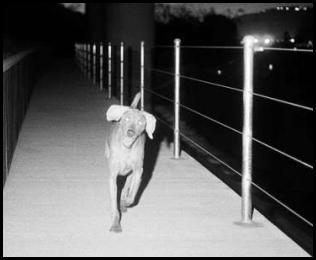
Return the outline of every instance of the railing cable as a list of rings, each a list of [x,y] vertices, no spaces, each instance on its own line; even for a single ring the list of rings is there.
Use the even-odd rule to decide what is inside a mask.
[[[288,154],[278,149],[263,142],[255,138],[252,138],[252,140],[264,146],[281,154],[284,156],[285,156],[305,166],[311,169],[313,169],[313,166],[299,159],[295,158],[295,157]]]
[[[307,220],[292,209],[282,202],[276,198],[268,192],[252,181],[251,180],[252,185],[262,192],[285,208],[299,218],[305,222],[309,225],[313,227],[313,223]],[[180,133],[180,135],[189,141],[202,150],[206,153],[214,158],[220,162],[228,168],[240,176],[242,176],[242,174],[226,163],[213,154],[208,151],[204,148],[198,144],[190,138],[186,136],[182,133]]]
[[[258,139],[253,137],[252,140],[282,155],[301,164],[311,169],[313,169],[312,165],[301,160],[287,153],[280,150]],[[242,132],[219,121],[193,109],[180,103],[180,107],[181,107],[190,111],[191,112],[196,114],[204,118],[224,127],[232,131],[241,135],[242,135]],[[172,103],[174,102],[173,100],[159,94],[158,93],[147,88],[145,88],[145,90],[159,97]]]
[[[298,104],[292,102],[286,101],[280,99],[274,98],[264,95],[253,92],[252,94],[255,96],[256,96],[267,99],[277,102],[293,106],[303,109],[310,111],[313,111],[313,108],[311,107],[306,106]]]

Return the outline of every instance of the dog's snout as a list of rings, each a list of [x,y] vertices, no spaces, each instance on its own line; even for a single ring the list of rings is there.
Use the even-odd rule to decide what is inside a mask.
[[[135,135],[135,131],[131,129],[130,128],[127,132],[127,136],[129,137],[133,137]]]

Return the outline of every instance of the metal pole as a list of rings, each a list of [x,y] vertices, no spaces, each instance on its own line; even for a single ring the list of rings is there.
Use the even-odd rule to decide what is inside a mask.
[[[123,105],[124,103],[124,72],[124,44],[125,43],[121,42],[120,51],[120,104]]]
[[[100,89],[102,92],[103,88],[103,45],[101,41],[100,46]]]
[[[141,66],[140,85],[141,101],[141,111],[145,110],[144,109],[144,41],[141,41],[141,48],[140,52],[141,56],[140,58]]]
[[[75,56],[74,54],[75,61],[76,63],[77,55],[77,45],[76,42],[74,48],[75,46],[74,50],[75,48]]]
[[[91,62],[90,59],[91,61],[90,53],[91,55],[90,51],[91,53],[91,48],[90,44],[88,44],[87,59],[88,67],[87,65],[88,69],[88,79],[91,79]]]
[[[81,72],[84,73],[84,44],[81,44]]]
[[[75,43],[75,61],[78,66],[78,45],[79,44]]]
[[[93,47],[93,52],[92,50],[93,54],[93,84],[96,84],[96,45],[94,42]]]
[[[87,68],[86,53],[86,44],[84,44],[83,49],[84,50],[83,54],[83,58],[84,62],[83,60],[84,65],[84,67],[83,65],[84,71],[83,71],[85,78],[87,75]]]
[[[80,72],[82,72],[82,44],[79,44],[79,60],[80,68]]]
[[[109,41],[108,46],[108,97],[110,100],[112,93],[112,87],[111,83],[112,85],[111,79],[112,69],[111,65],[112,66],[111,62],[112,50],[111,44]]]
[[[244,83],[243,100],[244,114],[243,118],[242,151],[242,223],[252,223],[252,196],[251,192],[252,172],[252,123],[253,101],[253,64],[254,52],[255,38],[252,36],[245,36],[243,41],[244,45]]]
[[[180,132],[179,128],[180,112],[180,46],[181,40],[179,39],[175,39],[174,41],[175,61],[175,80],[174,101],[174,151],[174,158],[179,160],[180,156]]]

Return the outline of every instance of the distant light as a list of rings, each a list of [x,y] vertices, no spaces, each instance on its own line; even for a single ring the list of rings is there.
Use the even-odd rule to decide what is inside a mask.
[[[269,64],[269,70],[272,71],[273,69],[273,64]]]
[[[299,11],[301,9],[299,7],[295,7],[295,11]]]
[[[293,38],[291,38],[290,41],[291,43],[295,43],[295,39]]]
[[[259,42],[258,38],[255,38],[254,41],[254,43],[258,43]]]
[[[222,71],[221,70],[217,70],[217,74],[220,75],[222,74]]]
[[[289,7],[285,7],[285,10],[288,11],[289,9]]]
[[[271,43],[271,39],[267,38],[264,39],[264,44],[269,45]]]
[[[307,11],[307,7],[303,7],[303,10],[306,11]]]

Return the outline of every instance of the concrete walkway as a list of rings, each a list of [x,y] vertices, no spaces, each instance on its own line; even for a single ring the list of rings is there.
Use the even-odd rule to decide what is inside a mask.
[[[9,176],[3,192],[3,256],[307,256],[309,255],[255,210],[253,218],[263,226],[251,229],[233,224],[240,219],[240,197],[187,154],[183,152],[181,160],[173,160],[171,147],[160,137],[159,128],[155,134],[157,141],[148,142],[147,153],[150,157],[146,160],[152,164],[147,167],[146,179],[148,183],[143,192],[138,205],[123,215],[122,222],[123,233],[115,234],[109,232],[110,221],[109,208],[108,174],[104,157],[104,137],[108,124],[105,120],[105,112],[110,103],[105,99],[105,95],[83,78],[70,62],[59,61],[42,77],[35,90],[20,135]]]

